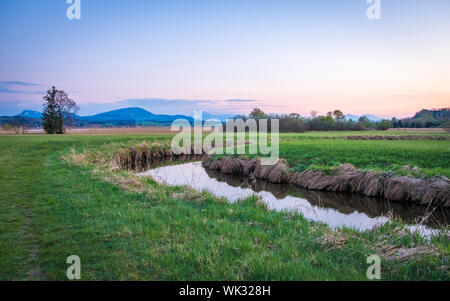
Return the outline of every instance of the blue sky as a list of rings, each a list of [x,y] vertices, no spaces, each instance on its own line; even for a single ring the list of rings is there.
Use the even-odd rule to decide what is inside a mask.
[[[116,108],[135,103],[155,113],[193,113],[185,110],[203,109],[207,111],[243,113],[257,105],[269,112],[297,112],[307,116],[312,109],[323,113],[338,107],[347,113],[407,116],[422,108],[450,106],[450,0],[381,0],[382,18],[378,21],[367,20],[367,0],[317,0],[313,1],[215,0],[163,1],[133,0],[81,0],[81,20],[67,20],[65,0],[0,0],[0,115],[16,114],[23,109],[40,109],[43,93],[52,85],[65,90],[80,104],[83,114],[96,113],[108,108]]]

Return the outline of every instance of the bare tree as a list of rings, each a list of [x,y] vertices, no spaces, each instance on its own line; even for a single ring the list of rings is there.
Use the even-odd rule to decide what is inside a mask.
[[[19,134],[21,129],[21,122],[19,118],[19,117],[15,116],[17,117],[14,117],[11,121],[11,125],[12,125],[14,130],[16,134]]]
[[[252,112],[250,113],[249,118],[252,119],[258,120],[261,119],[267,119],[267,115],[260,109],[258,108],[254,108]]]
[[[26,134],[28,130],[28,126],[24,124],[23,124],[21,128],[22,132],[22,134]]]
[[[8,132],[12,130],[13,130],[14,127],[12,127],[14,126],[8,123],[7,123],[3,125],[2,128],[4,130]]]
[[[44,102],[43,121],[43,127],[46,133],[51,134],[62,134],[65,132],[65,128],[72,123],[73,119],[73,115],[78,111],[78,107],[74,101],[70,99],[67,93],[61,90],[57,90],[54,86],[47,91],[47,95],[44,96],[45,104]]]
[[[334,116],[336,120],[342,120],[346,117],[345,116],[342,112],[342,111],[339,110],[335,110],[333,113],[333,117]]]

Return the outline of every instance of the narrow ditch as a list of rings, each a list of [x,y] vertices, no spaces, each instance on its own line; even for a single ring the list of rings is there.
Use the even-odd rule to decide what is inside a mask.
[[[142,145],[121,150],[112,163],[121,169],[130,170],[140,172],[147,170],[159,163],[169,164],[173,162],[188,162],[201,159],[203,166],[207,169],[222,173],[243,176],[250,182],[257,179],[276,184],[288,184],[309,190],[359,194],[370,197],[378,197],[390,202],[411,203],[432,208],[441,207],[450,208],[450,181],[447,177],[437,176],[432,179],[419,179],[408,176],[394,177],[386,177],[374,171],[359,170],[350,164],[344,164],[327,173],[316,170],[307,170],[303,172],[290,172],[287,161],[280,159],[275,165],[264,166],[258,158],[253,159],[230,157],[216,159],[208,155],[176,155],[169,149],[163,146],[155,147],[149,147]]]
[[[186,185],[198,190],[206,189],[218,196],[234,201],[256,194],[262,198],[271,210],[292,210],[300,212],[308,219],[323,222],[334,228],[344,226],[366,230],[383,223],[394,217],[399,217],[414,230],[418,230],[425,236],[433,235],[439,229],[446,226],[450,216],[448,194],[449,184],[446,178],[437,177],[431,180],[398,177],[383,179],[373,171],[359,171],[349,164],[342,165],[331,174],[326,174],[320,171],[308,170],[302,173],[290,172],[287,163],[281,159],[273,166],[262,166],[259,159],[229,158],[216,159],[207,155],[176,155],[164,146],[156,147],[142,145],[121,150],[115,157],[112,163],[121,169],[133,171],[142,176],[150,176],[160,183],[170,185]]]

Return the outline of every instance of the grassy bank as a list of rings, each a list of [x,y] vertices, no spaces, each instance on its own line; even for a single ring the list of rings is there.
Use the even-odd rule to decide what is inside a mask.
[[[356,167],[362,169],[369,170],[373,169],[379,171],[394,171],[400,174],[405,174],[404,166],[418,167],[417,176],[424,176],[431,177],[437,175],[441,175],[450,177],[450,141],[429,141],[425,140],[399,141],[365,141],[314,139],[303,139],[305,140],[280,141],[280,157],[285,158],[288,162],[295,170],[300,171],[308,168],[325,169],[338,166],[345,163],[351,163]]]
[[[418,236],[407,234],[399,221],[363,234],[346,228],[335,233],[323,225],[309,222],[299,215],[267,211],[254,197],[235,204],[230,204],[205,192],[201,193],[179,187],[166,187],[149,180],[137,180],[131,173],[108,170],[108,157],[123,147],[146,141],[169,141],[171,135],[141,135],[75,136],[12,136],[0,137],[0,280],[64,280],[67,267],[66,258],[73,253],[81,258],[83,280],[344,280],[366,280],[367,256],[388,248],[426,248],[436,250],[440,255],[423,255],[403,261],[382,258],[382,279],[413,280],[449,280],[448,259],[449,245],[446,237],[435,238],[429,243]],[[299,161],[296,149],[307,150],[311,158],[333,156],[333,152],[321,150],[335,148],[335,162],[347,159],[362,160],[355,152],[361,146],[363,155],[370,148],[373,159],[354,163],[369,167],[372,161],[389,162],[401,165],[405,162],[444,173],[448,156],[448,141],[428,141],[424,144],[406,144],[411,141],[342,141],[338,143],[322,140],[306,141],[281,142],[281,154],[293,163],[306,162],[306,156]],[[90,154],[90,158],[76,163],[63,160],[72,150],[77,155]],[[411,151],[417,155],[403,156],[402,151]],[[371,148],[363,143],[381,143]],[[430,142],[442,143],[433,146]]]

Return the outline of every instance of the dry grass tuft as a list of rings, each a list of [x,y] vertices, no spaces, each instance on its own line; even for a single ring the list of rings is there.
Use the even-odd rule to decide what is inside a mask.
[[[62,157],[61,160],[72,162],[78,164],[87,164],[89,160],[86,152],[80,153],[76,153],[75,149],[72,148],[70,151],[70,154],[67,155]]]
[[[431,246],[424,245],[413,248],[406,248],[398,246],[388,245],[382,245],[382,244],[377,247],[377,253],[379,254],[388,260],[394,260],[403,262],[409,260],[414,257],[418,257],[426,255],[432,255],[436,256],[440,255],[437,249]]]
[[[334,249],[339,249],[345,247],[346,244],[349,238],[342,233],[333,231],[333,232],[328,233],[324,234],[324,236],[318,239],[318,242],[323,246],[327,248],[326,251],[328,251]]]
[[[138,192],[142,192],[146,190],[143,184],[138,177],[134,176],[124,177],[126,176],[118,175],[108,175],[103,178],[103,180],[107,182],[112,184],[117,185],[126,190],[130,190]]]
[[[184,192],[174,192],[170,194],[173,199],[180,200],[194,201],[198,203],[202,203],[205,201],[205,197],[202,193],[190,188],[186,187],[183,191]]]

